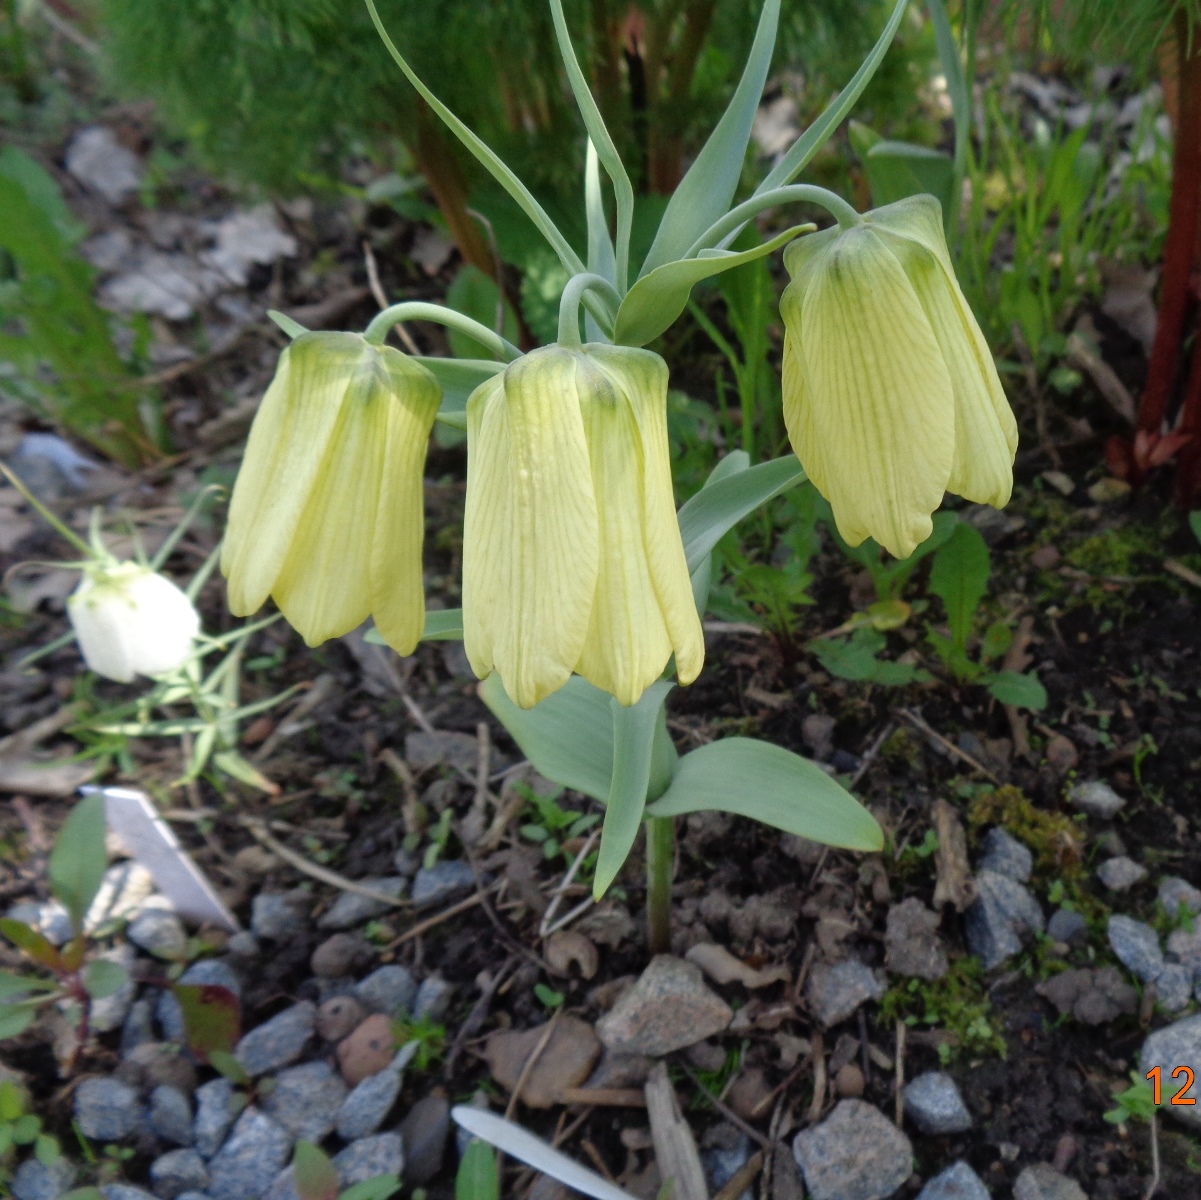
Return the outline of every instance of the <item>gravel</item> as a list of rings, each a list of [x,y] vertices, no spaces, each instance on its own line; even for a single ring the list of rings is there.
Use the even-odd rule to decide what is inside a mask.
[[[926,1183],[916,1200],[990,1200],[990,1193],[973,1169],[965,1162],[959,1161]]]
[[[405,1152],[405,1181],[408,1186],[422,1186],[430,1182],[440,1171],[451,1129],[450,1108],[446,1099],[438,1095],[428,1095],[415,1103],[398,1128]]]
[[[820,963],[811,970],[806,989],[809,1011],[823,1027],[829,1028],[851,1017],[865,1001],[879,999],[885,990],[870,968],[858,960],[851,959],[832,965]]]
[[[920,1131],[929,1135],[941,1135],[966,1132],[972,1125],[972,1118],[953,1079],[943,1072],[931,1071],[917,1076],[903,1089],[904,1111]]]
[[[224,1141],[237,1116],[234,1106],[235,1088],[230,1080],[223,1078],[217,1078],[199,1087],[195,1094],[197,1108],[194,1124],[194,1147],[205,1159],[213,1156]]]
[[[1002,828],[994,826],[983,839],[982,848],[983,853],[978,867],[1007,877],[1023,884],[1029,880],[1033,865],[1033,855],[1025,845]]]
[[[185,956],[187,945],[187,935],[183,925],[174,908],[165,897],[153,896],[146,901],[126,928],[125,935],[130,942],[151,954],[164,959],[177,960]]]
[[[297,890],[281,893],[262,893],[256,896],[252,902],[251,931],[257,938],[278,942],[284,942],[305,934],[309,926],[308,909],[312,902],[307,893]]]
[[[184,1147],[191,1146],[194,1141],[194,1125],[191,1105],[187,1096],[177,1088],[167,1085],[160,1085],[151,1092],[149,1107],[147,1111],[147,1123],[152,1133],[167,1143]]]
[[[434,907],[455,900],[475,890],[476,882],[475,875],[469,863],[461,860],[439,860],[432,868],[419,870],[414,880],[411,898],[418,908]]]
[[[1171,1072],[1181,1065],[1190,1065],[1196,1070],[1201,1060],[1201,1015],[1194,1015],[1175,1022],[1154,1032],[1146,1039],[1140,1052],[1139,1071],[1144,1074],[1157,1066],[1161,1067],[1166,1101],[1166,1090],[1172,1083]],[[1201,1129],[1201,1103],[1191,1105],[1179,1104],[1164,1104],[1163,1111],[1195,1129]],[[1199,1088],[1195,1082],[1193,1087],[1186,1093],[1186,1097],[1198,1098]]]
[[[1047,1163],[1039,1163],[1023,1170],[1015,1183],[1013,1192],[1014,1200],[1088,1200],[1086,1193],[1074,1181],[1058,1172]]]
[[[1170,918],[1174,920],[1178,919],[1182,909],[1195,915],[1201,912],[1201,891],[1180,877],[1170,876],[1161,880],[1158,891],[1158,899]]]
[[[27,1159],[16,1172],[10,1186],[15,1200],[56,1200],[71,1187],[75,1179],[76,1169],[67,1158],[61,1157],[48,1167],[34,1158]]]
[[[1095,780],[1081,783],[1072,788],[1068,797],[1069,802],[1077,809],[1099,819],[1110,820],[1125,806],[1126,801],[1119,795],[1104,781]]]
[[[861,1100],[847,1099],[841,1101],[826,1120],[799,1133],[793,1143],[793,1153],[813,1200],[882,1200],[893,1195],[907,1180],[912,1171],[913,1155],[910,1140],[875,1107]]]
[[[978,897],[966,912],[966,932],[970,949],[981,958],[986,969],[990,970],[1021,950],[1024,938],[1044,932],[1045,924],[1042,911],[1037,901],[1021,883],[990,870],[980,870],[976,877]]]
[[[123,1060],[138,1047],[155,1041],[154,1024],[154,1006],[148,998],[134,1000],[123,1021],[119,1050],[120,1055]]]
[[[343,931],[362,924],[391,910],[393,906],[381,900],[351,892],[343,892],[318,921],[318,928],[324,931]],[[402,876],[364,878],[358,882],[379,892],[399,898],[404,892],[407,882]]]
[[[441,1021],[448,1010],[455,986],[437,975],[431,975],[421,982],[412,1006],[412,1014],[415,1019],[426,1017],[433,1021]]]
[[[1086,939],[1088,930],[1087,921],[1081,913],[1061,907],[1053,913],[1047,924],[1047,936],[1053,941],[1070,945]]]
[[[292,1144],[292,1137],[281,1125],[254,1107],[248,1107],[237,1120],[229,1139],[209,1163],[210,1182],[206,1190],[213,1200],[255,1200],[263,1195],[288,1160]]]
[[[405,1160],[402,1136],[397,1133],[383,1133],[353,1142],[334,1157],[333,1162],[338,1171],[341,1186],[345,1187],[384,1175],[400,1175],[404,1168]],[[412,1176],[406,1173],[406,1183],[413,1183]]]
[[[334,1129],[341,1107],[349,1091],[340,1077],[326,1061],[315,1061],[281,1071],[275,1078],[275,1087],[262,1102],[263,1110],[296,1138],[316,1143],[320,1142]]]
[[[301,1002],[285,1010],[243,1036],[236,1047],[235,1056],[249,1075],[256,1076],[280,1069],[293,1063],[301,1056],[314,1032],[316,1009],[310,1002]]]
[[[418,986],[411,973],[404,966],[389,964],[378,968],[355,986],[354,995],[368,1011],[382,1012],[393,1017],[410,1014],[418,992]]]
[[[400,1070],[386,1069],[367,1078],[357,1085],[346,1097],[336,1115],[336,1127],[338,1136],[347,1141],[365,1137],[376,1132],[389,1113],[399,1094],[404,1075]]]
[[[1127,856],[1118,856],[1105,861],[1097,868],[1096,875],[1099,881],[1109,890],[1121,893],[1129,890],[1146,878],[1148,873],[1146,869]]]
[[[1118,959],[1137,977],[1145,982],[1153,982],[1163,970],[1165,964],[1157,933],[1148,925],[1122,914],[1114,914],[1109,919],[1107,929],[1109,943]]]
[[[84,1080],[76,1090],[74,1108],[76,1122],[84,1135],[102,1142],[119,1142],[133,1135],[139,1126],[142,1114],[140,1100],[136,1090],[120,1080],[112,1078],[90,1078]]]
[[[1168,963],[1156,978],[1154,985],[1158,1004],[1165,1012],[1174,1013],[1182,1009],[1190,1002],[1193,985],[1193,972],[1182,964]]]
[[[202,1158],[193,1149],[177,1149],[158,1157],[150,1166],[149,1172],[153,1188],[156,1194],[164,1200],[173,1200],[188,1191],[201,1191],[208,1187],[210,1180],[209,1172]]]

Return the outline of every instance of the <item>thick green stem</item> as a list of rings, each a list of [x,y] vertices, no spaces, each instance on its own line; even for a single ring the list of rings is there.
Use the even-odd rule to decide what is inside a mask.
[[[620,296],[612,284],[601,276],[593,273],[578,273],[569,280],[561,296],[558,327],[558,344],[577,348],[581,343],[579,328],[579,307],[589,293],[594,293],[612,313],[589,304],[589,309],[607,334],[612,328],[613,317],[620,303]]]
[[[410,320],[425,320],[458,330],[482,344],[499,359],[512,362],[521,356],[521,351],[493,330],[466,316],[444,306],[422,302],[401,302],[380,312],[369,324],[364,334],[366,341],[376,345],[382,345],[390,329],[400,322]]]
[[[706,230],[689,249],[684,258],[695,258],[701,250],[714,247],[733,238],[746,222],[765,210],[789,203],[806,202],[818,205],[826,209],[844,229],[860,224],[864,219],[848,202],[827,189],[812,185],[797,184],[782,187],[755,195],[730,211]]]
[[[646,902],[648,947],[652,956],[670,952],[671,918],[671,899],[674,853],[674,817],[655,818],[651,817],[646,820],[647,897]]]

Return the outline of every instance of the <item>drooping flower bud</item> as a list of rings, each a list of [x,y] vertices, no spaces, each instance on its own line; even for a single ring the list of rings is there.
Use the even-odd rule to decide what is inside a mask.
[[[360,334],[304,333],[286,348],[254,422],[232,498],[222,560],[231,610],[241,617],[255,612],[270,596],[310,646],[349,632],[371,615],[384,639],[401,654],[411,654],[424,628],[424,602],[421,557],[423,534],[423,468],[430,430],[439,406],[441,387],[425,367],[392,348],[370,344]]]
[[[467,407],[469,464],[464,539],[463,609],[465,649],[474,671],[483,678],[495,668],[514,703],[529,708],[562,686],[574,671],[629,706],[660,676],[673,651],[680,682],[690,683],[702,669],[704,645],[674,506],[666,419],[667,367],[661,358],[646,350],[591,344],[575,348],[553,345],[530,353],[475,390]]]
[[[66,608],[88,668],[105,677],[123,683],[131,681],[136,674],[153,677],[170,673],[180,667],[188,657],[200,628],[199,617],[190,600],[174,583],[152,569],[135,562],[115,562],[87,564],[80,584],[69,598]]]
[[[931,516],[948,490],[976,502],[1002,507],[1010,497],[1018,431],[987,344],[957,282],[944,237],[940,206],[932,196],[917,196],[877,209],[852,228],[833,228],[794,240],[784,254],[791,280],[780,302],[786,330],[783,369],[784,414],[792,446],[813,483],[831,503],[840,534],[852,546],[871,536],[899,559],[907,557],[932,531]]]

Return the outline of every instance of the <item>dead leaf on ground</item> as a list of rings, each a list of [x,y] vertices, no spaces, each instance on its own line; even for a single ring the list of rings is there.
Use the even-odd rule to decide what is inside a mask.
[[[936,855],[937,880],[933,899],[936,910],[946,903],[951,904],[962,913],[976,900],[976,890],[968,862],[965,830],[957,812],[948,802],[940,798],[933,805],[932,813],[938,844]]]
[[[714,943],[699,943],[688,950],[684,957],[699,967],[707,975],[719,984],[738,982],[749,989],[757,989],[788,981],[792,973],[784,964],[757,970],[739,959],[724,947]]]
[[[690,1128],[683,1116],[665,1064],[661,1062],[655,1066],[645,1087],[648,1114],[660,1177],[665,1182],[674,1181],[673,1200],[708,1200],[708,1192],[696,1143]]]

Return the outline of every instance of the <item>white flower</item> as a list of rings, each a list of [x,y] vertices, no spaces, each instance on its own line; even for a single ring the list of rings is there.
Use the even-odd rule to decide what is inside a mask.
[[[200,628],[199,616],[188,597],[171,581],[149,568],[131,561],[112,564],[99,564],[85,568],[83,579],[68,601],[68,613],[88,667],[100,675],[119,682],[130,682],[135,674],[159,676],[177,669],[188,657]]]

